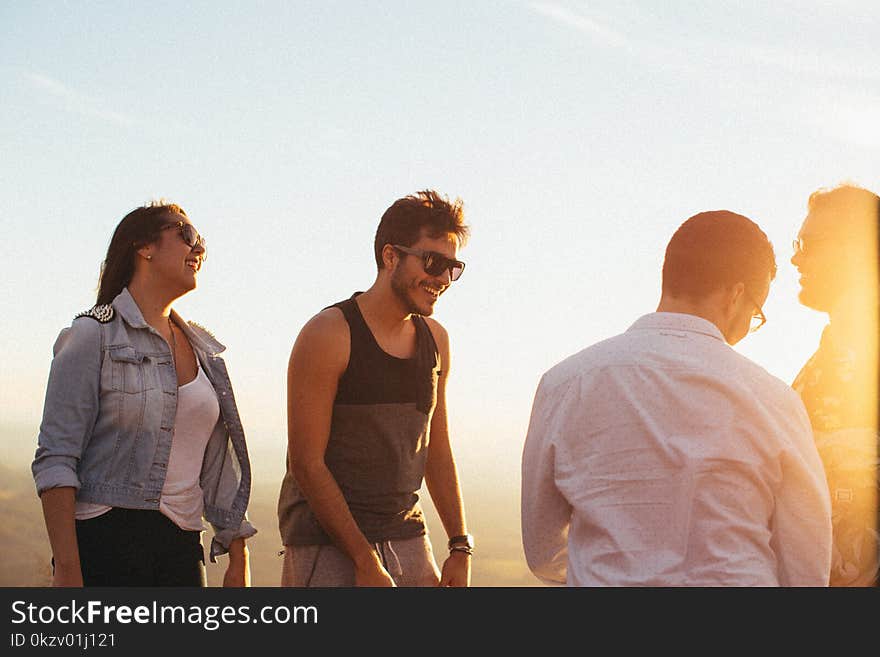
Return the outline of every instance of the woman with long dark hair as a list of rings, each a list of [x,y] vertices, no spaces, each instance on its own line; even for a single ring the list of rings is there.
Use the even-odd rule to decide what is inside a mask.
[[[256,532],[246,518],[251,476],[245,439],[226,368],[218,354],[225,348],[204,328],[184,321],[171,307],[174,301],[196,287],[198,273],[206,257],[205,243],[179,205],[155,203],[137,209],[125,216],[114,231],[102,269],[96,306],[76,316],[71,326],[62,330],[55,344],[37,450],[32,469],[41,500],[53,556],[55,586],[205,586],[205,568],[201,536],[203,517],[215,528],[209,557],[229,553],[224,586],[245,586],[250,581],[245,539]]]

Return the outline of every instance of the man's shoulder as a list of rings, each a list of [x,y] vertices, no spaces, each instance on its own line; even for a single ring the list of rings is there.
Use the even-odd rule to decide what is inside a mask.
[[[695,352],[685,349],[663,349],[662,345],[638,332],[627,331],[595,343],[569,356],[548,370],[542,379],[547,386],[557,386],[610,369],[635,367],[646,368],[655,367],[670,371],[690,372],[697,370],[737,384],[742,383],[774,398],[797,396],[788,384],[772,374],[760,365],[720,342],[707,341],[703,349]]]
[[[730,369],[730,375],[754,388],[759,394],[772,396],[777,399],[787,398],[793,401],[799,401],[799,397],[794,389],[787,383],[767,370],[761,365],[731,348],[729,358],[733,365]]]
[[[321,310],[310,318],[305,324],[300,333],[300,337],[305,336],[317,338],[323,336],[331,338],[347,336],[349,331],[348,323],[341,309],[335,306],[331,306]]]
[[[432,317],[422,316],[425,322],[434,334],[445,334],[446,330],[441,323]]]
[[[339,308],[328,307],[313,316],[306,322],[297,335],[291,354],[290,367],[294,367],[294,372],[309,372],[328,371],[338,375],[347,365],[350,352],[349,326]]]
[[[449,342],[449,336],[447,331],[440,322],[433,318],[429,317],[423,317],[423,319],[439,349],[448,348]]]
[[[590,345],[567,357],[552,367],[544,374],[542,381],[544,385],[553,387],[566,384],[577,378],[587,375],[615,363],[621,363],[633,354],[629,348],[630,338],[627,333],[622,333]]]

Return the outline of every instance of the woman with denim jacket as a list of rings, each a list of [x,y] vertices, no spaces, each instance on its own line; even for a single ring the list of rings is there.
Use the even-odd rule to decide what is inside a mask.
[[[184,322],[171,307],[174,301],[196,287],[197,275],[206,255],[205,243],[180,206],[156,202],[130,212],[117,226],[103,264],[96,307],[77,316],[56,340],[33,471],[52,548],[55,586],[205,586],[204,554],[200,537],[204,517],[216,530],[209,555],[230,554],[223,586],[249,585],[249,567],[245,539],[256,532],[246,518],[251,476],[245,440],[225,364],[218,355],[224,348],[209,332],[195,324]]]

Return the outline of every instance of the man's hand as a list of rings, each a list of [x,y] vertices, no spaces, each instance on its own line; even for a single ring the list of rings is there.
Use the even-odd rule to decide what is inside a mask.
[[[355,585],[359,587],[396,587],[394,580],[380,562],[377,555],[374,552],[372,557],[363,561],[363,563],[355,563]]]
[[[471,556],[464,552],[456,550],[451,552],[450,555],[443,564],[439,586],[444,587],[469,587],[471,575]]]

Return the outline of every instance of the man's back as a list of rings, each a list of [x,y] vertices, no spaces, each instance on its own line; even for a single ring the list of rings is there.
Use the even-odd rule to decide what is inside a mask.
[[[655,313],[641,318],[625,333],[584,350],[551,369],[542,380],[535,401],[523,462],[523,532],[527,558],[536,575],[550,582],[566,579],[570,585],[824,585],[827,572],[828,495],[821,464],[813,446],[809,423],[799,398],[788,386],[728,347],[715,325],[691,314]]]

